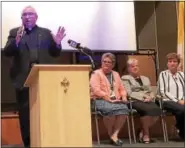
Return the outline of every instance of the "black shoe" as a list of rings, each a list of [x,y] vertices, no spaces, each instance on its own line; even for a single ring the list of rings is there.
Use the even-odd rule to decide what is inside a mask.
[[[142,140],[138,142],[146,144],[154,143],[156,141],[152,139],[146,140],[145,141],[142,137]]]
[[[118,139],[119,143],[123,144],[123,141],[120,139]]]
[[[182,139],[185,139],[184,134],[184,133],[180,131],[179,133],[179,137]]]
[[[115,146],[122,146],[123,145],[123,141],[119,139],[115,141],[111,139],[111,144]]]

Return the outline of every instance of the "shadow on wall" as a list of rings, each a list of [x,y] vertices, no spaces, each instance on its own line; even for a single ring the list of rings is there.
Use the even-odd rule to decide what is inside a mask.
[[[154,6],[155,4],[155,9],[157,9],[157,8],[161,2],[149,1],[137,1],[133,2],[135,3],[135,11],[136,27],[136,32],[138,36],[141,32],[143,28],[144,28],[148,21],[150,19],[154,12]]]

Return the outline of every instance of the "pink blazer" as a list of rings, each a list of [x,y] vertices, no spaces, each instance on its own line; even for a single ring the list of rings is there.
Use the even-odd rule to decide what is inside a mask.
[[[103,69],[99,69],[95,71],[94,72],[91,76],[90,83],[90,87],[91,99],[101,98],[106,99],[103,97],[107,95],[109,96],[111,91],[110,86],[109,80],[107,78],[102,70]],[[116,98],[121,98],[122,96],[126,96],[127,94],[125,89],[123,85],[122,84],[120,76],[116,71],[112,71],[113,75],[113,79],[114,79],[113,83],[114,91]]]

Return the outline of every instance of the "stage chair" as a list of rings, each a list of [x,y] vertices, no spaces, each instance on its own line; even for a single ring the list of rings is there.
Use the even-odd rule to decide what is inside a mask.
[[[132,102],[130,98],[127,100],[129,101],[130,109],[130,114],[129,115],[131,119],[131,123],[133,136],[134,143],[136,143],[136,135],[135,130],[134,117],[136,115],[138,115],[136,110],[132,108]]]
[[[100,138],[99,129],[98,118],[102,118],[102,117],[101,113],[97,111],[96,106],[94,102],[95,101],[91,99],[91,114],[94,116],[95,120],[96,135],[97,139],[98,145],[100,145]],[[126,119],[128,131],[129,141],[130,145],[132,142],[130,129],[130,125],[129,118],[128,115]]]
[[[135,126],[134,119],[134,115],[140,115],[138,114],[137,114],[137,110],[133,109],[132,107],[132,103],[131,98],[127,99],[129,100],[130,110],[131,110],[130,113],[132,128],[133,135],[134,143],[138,142],[136,141],[136,137]],[[161,120],[162,124],[161,122],[163,133],[164,140],[166,143],[166,136],[167,138],[166,134],[167,136],[167,130],[166,125],[164,121],[162,109],[161,112],[161,116],[160,114]],[[156,96],[157,92],[157,87],[156,86],[152,86],[152,90],[155,96],[157,97],[157,94]]]
[[[100,145],[100,140],[99,131],[98,118],[101,117],[101,113],[96,110],[96,106],[93,99],[92,101],[91,99],[91,114],[94,116],[95,120],[96,136],[97,138],[98,145]]]
[[[159,95],[157,95],[157,100],[156,101],[159,106],[160,107],[162,112],[161,115],[161,119],[162,125],[164,129],[165,133],[165,142],[168,142],[169,140],[168,132],[167,128],[167,124],[165,120],[165,117],[168,116],[175,116],[170,112],[169,112],[163,108],[163,98]],[[173,134],[171,135],[173,136],[174,133],[178,133],[176,128],[175,125],[172,127]]]
[[[161,116],[160,114],[162,128],[163,132],[164,143],[165,142],[169,141],[168,140],[168,133],[166,123],[164,119],[164,116],[166,111],[162,109],[162,102],[161,104],[162,98],[157,94],[159,94],[158,91],[158,87],[156,86],[152,86],[152,90],[154,94],[156,99],[155,98],[155,102],[158,101],[159,101],[159,106],[161,110]]]

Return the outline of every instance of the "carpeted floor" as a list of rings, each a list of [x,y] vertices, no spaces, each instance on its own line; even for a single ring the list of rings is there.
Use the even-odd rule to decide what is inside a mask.
[[[184,148],[185,146],[185,142],[175,139],[176,140],[170,140],[170,141],[166,143],[162,140],[153,139],[156,141],[154,143],[146,144],[141,143],[137,143],[133,144],[135,143],[129,144],[129,142],[127,138],[126,140],[124,140],[123,148],[124,147],[136,147],[149,148],[147,147],[151,148],[155,148],[159,147],[164,148],[162,147],[169,148],[174,148],[179,147],[179,148],[183,147]],[[110,145],[108,141],[102,141],[100,145],[98,145],[95,143],[94,142],[94,147],[116,147],[111,145]]]
[[[129,144],[129,143],[128,139],[123,139],[124,143],[125,144],[121,147],[129,148],[133,147],[148,148],[159,148],[157,147],[164,148],[184,148],[185,146],[185,142],[182,141],[177,139],[173,139],[166,143],[162,140],[153,139],[156,141],[154,143],[146,144],[139,143],[133,144],[135,143]],[[101,141],[101,144],[99,145],[95,142],[93,142],[93,147],[116,147],[111,145],[110,146],[109,141]],[[12,147],[10,148],[22,147],[21,145],[2,145],[2,147],[8,148]]]

